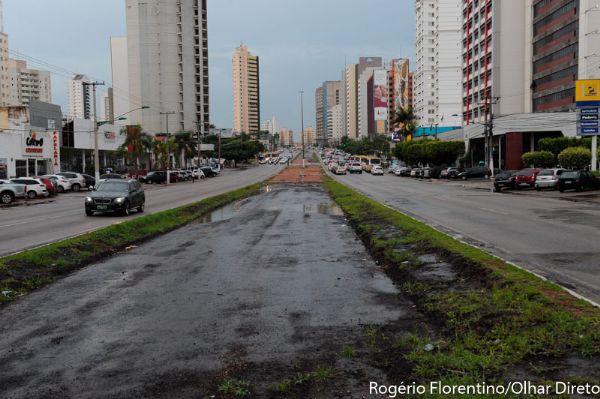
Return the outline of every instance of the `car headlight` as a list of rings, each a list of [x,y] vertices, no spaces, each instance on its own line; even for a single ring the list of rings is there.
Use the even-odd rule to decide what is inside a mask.
[[[90,197],[86,197],[85,202],[88,203],[92,203],[93,201],[94,200]]]
[[[122,204],[124,203],[126,199],[124,197],[120,197],[120,198],[115,199],[115,203],[118,204]]]

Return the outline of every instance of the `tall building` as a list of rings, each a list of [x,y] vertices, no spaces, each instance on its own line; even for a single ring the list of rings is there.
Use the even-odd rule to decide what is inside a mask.
[[[466,125],[485,122],[487,114],[504,115],[531,112],[532,40],[531,33],[531,0],[504,0],[500,1],[484,0],[462,0],[463,24],[463,121]]]
[[[247,46],[243,45],[237,48],[233,57],[233,101],[234,123],[234,131],[240,133],[257,133],[260,129],[260,80],[259,57],[254,55],[249,52]]]
[[[328,122],[327,127],[328,125],[328,143],[335,144],[339,144],[344,136],[344,127],[343,108],[343,104],[338,104],[334,106],[329,108],[327,118]]]
[[[8,35],[2,31],[0,34],[0,106],[8,106],[11,93],[10,86],[10,80],[8,72],[9,59],[8,50]]]
[[[358,137],[361,138],[371,137],[376,133],[373,129],[375,118],[374,112],[373,79],[376,71],[383,73],[387,76],[387,70],[382,66],[378,67],[366,67],[359,76],[358,83]]]
[[[580,0],[580,13],[579,22],[580,26],[579,35],[579,55],[578,75],[579,79],[600,79],[600,9],[598,0]]]
[[[184,0],[172,1],[150,0],[126,0],[129,97],[137,104],[131,104],[132,108],[144,105],[152,108],[147,112],[131,113],[129,119],[132,124],[140,123],[145,130],[151,133],[166,132],[166,117],[160,113],[175,112],[169,118],[169,128],[171,132],[181,130],[209,132],[209,92],[207,0]]]
[[[109,88],[107,91],[102,94],[101,99],[101,110],[100,117],[102,121],[113,122],[115,118],[113,102],[113,89]]]
[[[52,102],[51,85],[51,77],[50,72],[28,68],[26,61],[10,59],[8,61],[8,76],[10,86],[8,104],[16,106],[27,106],[31,101],[35,100],[50,103]]]
[[[261,124],[261,131],[266,131],[273,135],[280,132],[278,122],[276,118],[277,117],[272,117],[272,119],[266,121]]]
[[[315,144],[316,142],[316,133],[314,128],[312,127],[308,127],[303,130],[304,145],[307,146],[311,146]]]
[[[281,128],[279,132],[280,136],[280,145],[283,146],[293,146],[294,144],[293,131],[289,129],[285,128]]]
[[[327,143],[329,128],[328,113],[331,108],[339,104],[341,100],[342,82],[340,81],[325,81],[322,86],[317,89],[315,93],[316,113],[316,140],[320,145],[324,145]]]
[[[425,126],[461,126],[462,114],[462,57],[461,53],[462,13],[462,0],[416,0],[416,18],[417,22],[416,39],[416,52],[417,58],[414,79],[414,110],[420,125]]]
[[[352,64],[345,67],[343,74],[343,113],[343,117],[345,122],[344,133],[347,136],[352,139],[356,139],[358,136],[358,90],[357,86],[358,82],[357,73],[357,64]]]
[[[408,87],[408,104],[410,108],[414,109],[414,76],[413,72],[409,72]]]
[[[129,67],[127,41],[127,37],[111,37],[110,41],[111,55],[112,87],[111,85],[112,95],[112,116],[111,120],[124,114],[127,114],[127,119],[123,120],[115,120],[114,123],[121,126],[132,124],[132,116],[135,119],[140,117],[128,112],[140,108],[144,105],[141,98],[134,98],[130,95],[129,84]]]
[[[77,74],[70,79],[68,85],[68,115],[70,118],[89,119],[93,118],[93,104],[92,91],[91,87],[87,85],[90,81],[84,74]]]

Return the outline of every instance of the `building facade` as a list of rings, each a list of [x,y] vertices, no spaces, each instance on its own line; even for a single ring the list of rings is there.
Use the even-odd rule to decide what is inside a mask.
[[[272,117],[272,119],[266,121],[261,124],[261,131],[264,131],[268,132],[272,135],[278,134],[280,130],[278,122],[276,118],[277,117]]]
[[[280,145],[286,147],[295,145],[294,144],[294,142],[293,131],[289,129],[285,128],[281,128],[279,132],[280,138]]]
[[[304,145],[307,146],[313,146],[316,142],[316,136],[315,129],[312,127],[308,127],[304,129],[303,133],[303,137]]]
[[[121,127],[132,123],[130,114],[128,114],[131,110],[138,109],[145,105],[140,97],[131,97],[129,87],[129,64],[127,42],[127,37],[111,37],[110,41],[111,57],[112,87],[111,85],[112,95],[112,120],[116,117],[126,114],[128,119],[112,121]],[[139,115],[134,118],[139,121]]]
[[[8,35],[3,32],[0,32],[0,106],[8,106],[11,93],[9,74],[8,72],[9,68],[9,56],[8,51],[9,47],[8,40]]]
[[[68,116],[72,118],[89,119],[93,118],[93,101],[92,90],[89,85],[90,81],[87,76],[80,74],[76,74],[68,81]]]
[[[579,22],[580,26],[579,35],[579,56],[578,75],[579,79],[600,79],[600,9],[598,0],[580,0],[580,13]]]
[[[233,109],[234,131],[241,133],[258,133],[260,129],[260,76],[259,57],[254,55],[249,52],[247,46],[242,45],[235,50],[233,58]]]
[[[183,0],[173,1],[147,0],[143,2],[136,0],[126,0],[128,70],[129,84],[129,98],[137,102],[130,107],[150,106],[151,111],[129,114],[129,124],[141,124],[144,130],[151,133],[166,133],[166,117],[160,113],[173,113],[169,117],[170,132],[184,130],[205,133],[209,132],[209,90],[207,0]]]
[[[344,136],[345,136],[344,131],[343,104],[338,104],[334,106],[329,108],[328,113],[328,137],[327,139],[329,144],[339,144]]]
[[[343,112],[343,117],[345,122],[344,135],[352,139],[356,139],[358,136],[358,110],[357,67],[356,63],[346,66],[343,72]]]
[[[52,102],[51,85],[51,77],[50,72],[28,68],[26,61],[9,59],[8,66],[8,76],[10,86],[8,104],[14,106],[24,105],[27,106],[32,100],[50,103]]]
[[[316,117],[316,140],[321,145],[326,145],[328,139],[329,129],[329,124],[328,113],[331,108],[341,103],[342,95],[342,81],[326,81],[315,91]]]

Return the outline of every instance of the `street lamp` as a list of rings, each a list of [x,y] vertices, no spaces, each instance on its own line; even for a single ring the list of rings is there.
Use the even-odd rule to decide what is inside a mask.
[[[304,167],[305,152],[305,148],[304,127],[304,114],[303,97],[304,91],[302,90],[300,91],[301,101],[301,134],[302,154],[303,165]]]
[[[160,112],[160,115],[165,115],[166,117],[166,140],[165,145],[167,146],[167,150],[168,150],[169,132],[169,116],[177,113],[174,111],[169,111],[167,112]],[[168,159],[166,171],[167,176],[166,177],[166,185],[170,184],[170,173],[169,169],[171,160],[170,161],[170,157],[171,155],[169,150],[168,152]]]

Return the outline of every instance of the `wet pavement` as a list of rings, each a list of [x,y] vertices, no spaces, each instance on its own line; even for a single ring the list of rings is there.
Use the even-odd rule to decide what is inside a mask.
[[[101,263],[89,266],[0,310],[0,391],[3,398],[201,397],[225,371],[244,363],[260,374],[254,382],[258,394],[276,379],[278,374],[300,359],[319,361],[332,358],[345,346],[361,338],[366,325],[401,324],[413,325],[420,317],[373,261],[322,187],[297,187],[278,185],[267,189],[265,193],[220,210],[202,220]],[[368,392],[368,379],[386,382],[382,371],[364,364],[356,381],[339,377],[345,397],[359,397]]]

